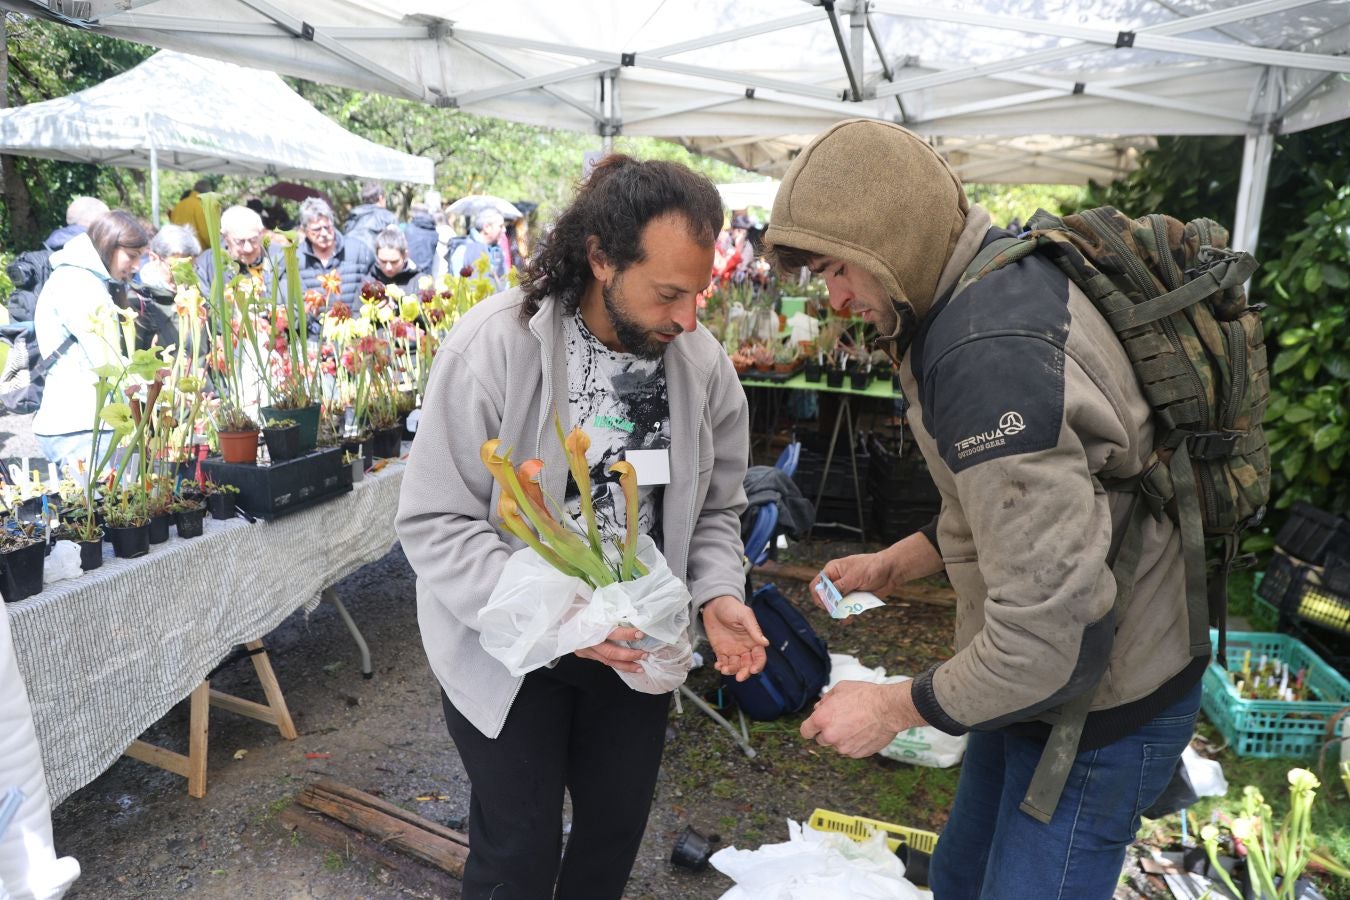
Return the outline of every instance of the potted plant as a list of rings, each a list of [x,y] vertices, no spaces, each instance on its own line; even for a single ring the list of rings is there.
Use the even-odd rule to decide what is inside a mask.
[[[204,530],[204,520],[207,510],[205,502],[193,499],[181,498],[172,504],[171,509],[174,517],[177,533],[180,538],[189,538],[200,536]]]
[[[778,341],[774,349],[774,364],[773,369],[776,374],[788,375],[794,372],[798,366],[800,355],[800,348],[789,339]]]
[[[102,566],[103,554],[104,532],[97,511],[81,505],[77,507],[72,506],[63,511],[65,526],[66,535],[79,546],[82,571],[89,571]]]
[[[359,483],[363,480],[365,467],[365,462],[363,456],[358,452],[354,453],[344,450],[343,457],[344,469],[349,479],[352,483]]]
[[[253,419],[232,401],[224,400],[217,409],[215,415],[216,429],[220,452],[224,462],[238,464],[256,464],[259,430]]]
[[[773,370],[774,358],[774,351],[765,343],[756,342],[751,347],[750,352],[754,369],[759,372],[767,372]]]
[[[105,521],[105,531],[117,557],[122,558],[134,558],[147,554],[150,542],[150,523],[144,491],[137,485],[104,497],[103,506]]]
[[[229,520],[235,516],[235,496],[240,492],[236,486],[228,484],[218,484],[206,478],[199,486],[199,491],[213,519],[222,520]]]
[[[871,379],[870,362],[866,361],[859,361],[855,365],[853,369],[849,374],[850,380],[850,386],[855,390],[861,391],[866,389]]]
[[[9,519],[0,532],[0,566],[3,570],[3,597],[6,602],[16,602],[42,591],[46,544],[44,530],[35,525]]]
[[[296,420],[284,418],[277,418],[267,422],[262,431],[269,455],[273,462],[280,462],[293,459],[300,455],[300,445],[301,427]]]

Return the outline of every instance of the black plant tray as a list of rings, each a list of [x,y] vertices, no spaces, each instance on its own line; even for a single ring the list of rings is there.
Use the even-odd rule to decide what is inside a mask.
[[[351,480],[342,480],[342,450],[339,446],[314,450],[294,459],[267,465],[227,464],[217,457],[202,461],[203,472],[218,484],[228,484],[240,489],[235,501],[240,509],[253,516],[269,520],[310,507],[352,490]]]

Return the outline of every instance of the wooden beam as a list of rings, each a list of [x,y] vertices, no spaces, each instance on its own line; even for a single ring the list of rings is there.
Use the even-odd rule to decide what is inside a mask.
[[[350,788],[335,793],[312,784],[303,790],[296,800],[299,805],[320,812],[342,824],[371,836],[384,846],[395,849],[435,866],[457,877],[461,877],[468,853],[467,836],[457,835],[463,842],[447,838],[441,834],[442,827],[426,828],[432,824],[404,810],[399,817],[386,812],[376,806],[388,806],[381,801]]]
[[[913,602],[943,607],[955,607],[956,596],[952,588],[915,582],[906,584],[891,592],[886,598],[908,602]],[[769,578],[783,578],[809,584],[820,570],[808,566],[780,563],[770,560],[752,570],[756,573]]]
[[[246,648],[255,652],[250,656],[267,700],[267,705],[275,716],[275,722],[282,736],[285,740],[296,740],[298,736],[281,689],[262,643],[260,640],[245,643]]]
[[[397,806],[382,799],[331,779],[321,779],[314,783],[315,788],[337,797],[342,797],[364,805],[461,845],[467,848],[470,840],[467,835],[422,817],[415,813]]]

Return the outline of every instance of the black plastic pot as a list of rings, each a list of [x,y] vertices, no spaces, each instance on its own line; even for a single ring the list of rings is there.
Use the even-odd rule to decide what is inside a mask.
[[[865,390],[871,380],[871,376],[870,372],[858,370],[853,372],[849,375],[851,387],[856,390]]]
[[[149,548],[150,522],[139,525],[123,527],[106,527],[105,532],[106,536],[113,547],[115,555],[119,558],[135,558],[147,554]]]
[[[712,847],[710,841],[690,826],[686,826],[685,830],[677,839],[672,849],[671,860],[672,864],[695,871],[699,871],[705,868],[712,853]]]
[[[895,855],[900,859],[905,868],[904,877],[907,881],[917,885],[927,885],[931,855],[913,848],[908,843],[902,843],[895,851]]]
[[[378,458],[396,458],[401,455],[402,441],[402,427],[387,428],[374,431],[371,441],[373,457]]]
[[[283,427],[264,427],[263,434],[270,458],[275,462],[290,460],[296,458],[300,453],[301,427],[297,424]]]
[[[821,380],[822,370],[818,362],[812,361],[808,361],[804,367],[804,380],[811,383],[817,383]]]
[[[212,518],[219,520],[228,520],[233,518],[235,514],[235,507],[233,495],[222,491],[209,495],[206,499],[206,504]]]
[[[316,447],[321,408],[320,404],[312,404],[305,407],[282,409],[274,407],[261,407],[259,411],[264,420],[291,419],[297,423],[299,430],[299,452],[305,452]]]
[[[844,381],[845,373],[842,369],[829,369],[826,373],[826,384],[830,387],[837,388],[842,386]]]
[[[89,571],[101,567],[103,560],[103,538],[101,534],[97,540],[76,542],[80,552],[81,567],[83,571]]]
[[[202,535],[204,528],[204,520],[207,510],[204,505],[193,509],[176,511],[174,515],[177,533],[180,538],[190,538]]]
[[[0,559],[3,565],[3,597],[6,602],[17,602],[42,591],[46,549],[46,541],[36,540],[31,544],[0,554]]]
[[[149,544],[158,544],[166,542],[170,535],[170,525],[173,520],[172,514],[164,513],[152,517],[149,523],[148,538]]]

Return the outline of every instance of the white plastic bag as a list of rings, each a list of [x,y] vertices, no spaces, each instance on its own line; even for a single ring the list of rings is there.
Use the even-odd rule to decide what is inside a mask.
[[[1210,760],[1200,756],[1189,744],[1183,751],[1182,760],[1186,774],[1197,797],[1216,796],[1225,796],[1228,791],[1228,784],[1223,774],[1221,764],[1216,760]]]
[[[789,842],[765,845],[755,850],[723,849],[712,855],[710,863],[737,883],[720,900],[922,900],[933,897],[930,892],[921,890],[904,878],[904,866],[888,848],[883,834],[878,833],[865,842],[856,842],[841,834],[814,831],[788,819]]]
[[[963,756],[967,741],[967,735],[951,736],[934,727],[924,726],[901,732],[886,747],[879,751],[880,755],[897,761],[930,767],[945,768],[959,763]],[[822,696],[841,681],[859,681],[877,684],[893,684],[910,680],[909,676],[887,676],[885,668],[866,668],[853,656],[831,653],[831,679],[822,692]]]
[[[649,569],[646,576],[593,590],[581,579],[563,575],[526,547],[510,557],[489,599],[479,614],[480,645],[518,677],[566,654],[601,643],[620,624],[640,629],[646,637],[633,645],[649,652],[640,673],[617,673],[631,688],[647,693],[664,693],[679,688],[693,664],[689,633],[691,597],[683,583],[675,577],[648,535],[639,536],[637,558]]]
[[[51,552],[46,559],[44,569],[44,586],[49,585],[58,581],[81,576],[83,572],[81,566],[79,546],[72,541],[62,540],[56,542]]]

